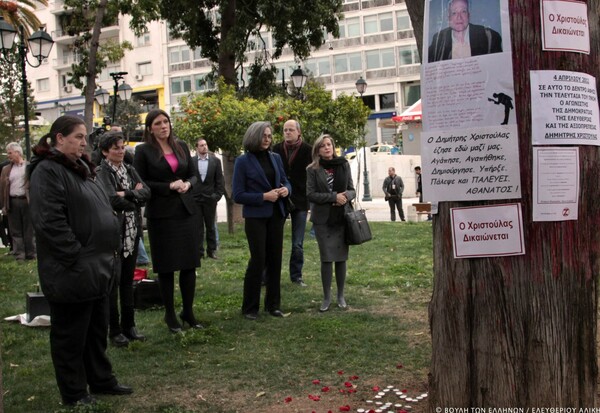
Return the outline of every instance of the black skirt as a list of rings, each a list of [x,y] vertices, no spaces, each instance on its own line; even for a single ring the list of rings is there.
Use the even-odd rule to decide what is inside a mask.
[[[197,214],[173,218],[149,219],[147,224],[151,251],[153,271],[155,273],[166,273],[186,269],[190,269],[200,267],[200,228],[198,216]]]

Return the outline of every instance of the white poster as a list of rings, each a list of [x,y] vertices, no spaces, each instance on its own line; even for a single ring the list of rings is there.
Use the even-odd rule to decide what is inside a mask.
[[[532,139],[534,145],[600,145],[599,132],[600,120],[595,77],[584,73],[565,71],[548,71],[530,71],[530,77],[531,81]]]
[[[421,90],[423,99],[423,131],[443,130],[516,124],[509,17],[508,10],[508,0],[491,0],[483,2],[469,2],[465,0],[443,1],[430,1],[425,1],[425,20]]]
[[[575,147],[564,148],[540,147],[533,147],[533,221],[553,221],[578,220],[579,171],[579,148]]]
[[[587,4],[583,1],[563,0],[541,0],[541,7],[542,39],[542,49],[548,51],[563,51],[576,52],[590,54],[590,46],[588,12]]]
[[[424,200],[433,202],[505,199],[517,199],[521,197],[519,159],[516,125],[509,125],[484,128],[466,129],[444,132],[422,132],[422,179]]]
[[[451,219],[455,258],[473,258],[521,255],[525,254],[525,250],[521,204],[516,203],[510,204],[456,208],[451,208]]]

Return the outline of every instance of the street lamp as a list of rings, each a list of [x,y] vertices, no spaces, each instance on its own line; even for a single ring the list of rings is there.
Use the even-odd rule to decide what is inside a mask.
[[[112,77],[114,82],[113,93],[113,103],[111,123],[115,123],[117,102],[117,95],[122,100],[127,100],[131,99],[132,91],[132,87],[124,82],[119,85],[118,81],[122,79],[129,72],[112,72],[108,74]],[[97,102],[101,107],[109,104],[110,100],[110,95],[108,91],[102,88],[100,88],[95,91],[94,96]]]
[[[30,141],[27,82],[26,69],[27,64],[34,68],[40,66],[43,60],[48,57],[52,48],[54,42],[51,36],[42,28],[31,35],[27,41],[28,45],[25,43],[24,30],[22,24],[19,28],[19,41],[17,44],[19,55],[19,60],[13,60],[8,57],[8,53],[13,47],[17,31],[13,26],[5,21],[0,16],[0,45],[4,60],[11,63],[20,63],[22,74],[22,89],[24,112],[24,131],[26,155],[26,159],[30,160]],[[27,55],[28,50],[37,60],[37,64],[33,64],[28,60]]]
[[[286,70],[282,69],[282,86],[285,92],[291,96],[295,97],[302,101],[304,97],[301,92],[302,89],[306,84],[308,77],[304,71],[303,71],[299,65],[292,73],[290,77],[294,86],[296,90],[296,94],[292,95],[287,92],[288,85],[285,82],[285,71]]]
[[[362,201],[372,201],[372,198],[370,194],[370,189],[369,178],[367,168],[367,157],[366,140],[364,136],[364,130],[363,132],[363,141],[364,163],[364,192],[363,196]],[[362,100],[363,95],[366,90],[367,86],[367,82],[361,76],[355,83],[356,88]]]

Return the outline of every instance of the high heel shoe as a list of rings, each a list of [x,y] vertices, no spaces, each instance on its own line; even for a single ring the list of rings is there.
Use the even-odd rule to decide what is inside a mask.
[[[174,334],[177,334],[182,332],[182,327],[179,323],[176,318],[171,319],[171,321],[166,315],[164,319],[164,320],[167,325],[170,332]]]
[[[182,322],[182,323],[184,327],[186,322],[190,327],[190,328],[197,329],[204,329],[203,325],[197,322],[197,321],[193,315],[190,317],[186,315],[183,312],[179,314],[179,316]]]
[[[321,305],[319,309],[319,312],[327,312],[329,310],[330,306],[330,301],[326,301],[324,300]]]

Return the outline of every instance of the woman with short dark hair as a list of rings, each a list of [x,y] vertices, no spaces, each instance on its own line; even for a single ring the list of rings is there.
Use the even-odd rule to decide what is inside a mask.
[[[118,347],[128,346],[130,340],[145,340],[145,336],[137,331],[134,314],[133,279],[136,264],[139,242],[142,232],[142,224],[141,209],[150,196],[150,189],[141,179],[135,168],[124,161],[125,155],[124,137],[122,133],[110,131],[105,134],[100,142],[99,148],[102,154],[102,160],[96,170],[98,180],[102,185],[109,198],[112,207],[117,214],[120,224],[122,245],[121,254],[121,268],[119,281],[114,283],[110,296],[109,336],[112,344]],[[119,313],[119,303],[121,308],[121,313]]]
[[[204,327],[196,320],[193,310],[196,282],[195,268],[200,267],[200,225],[194,199],[190,190],[197,181],[196,170],[187,145],[182,141],[176,139],[173,133],[170,118],[164,110],[156,109],[147,113],[144,134],[144,143],[136,147],[134,165],[143,180],[151,189],[151,195],[145,210],[154,272],[158,274],[160,288],[165,310],[165,321],[171,333],[180,333],[182,329],[175,312],[174,301],[174,272],[179,270],[179,281],[183,308],[179,315],[182,324],[188,323],[192,328],[200,329]]]
[[[50,347],[58,385],[64,405],[89,404],[96,402],[87,391],[103,394],[130,394],[134,390],[118,383],[112,372],[112,366],[106,355],[108,324],[108,292],[117,275],[116,268],[120,245],[119,223],[104,191],[94,179],[93,165],[85,153],[87,132],[83,119],[66,115],[58,118],[52,125],[49,133],[43,136],[33,150],[35,156],[28,169],[30,185],[30,207],[36,237],[38,258],[38,272],[42,290],[49,304],[51,318]]]
[[[242,313],[248,320],[256,320],[259,311],[261,286],[263,270],[266,274],[266,283],[265,310],[275,317],[284,317],[280,307],[280,286],[284,225],[287,214],[285,199],[291,192],[291,186],[288,182],[280,156],[271,152],[272,130],[269,122],[254,122],[247,130],[243,139],[243,146],[246,152],[235,160],[233,179],[233,197],[235,202],[243,205],[243,215],[245,219],[245,230],[251,255],[245,275]]]

